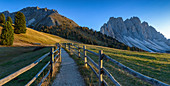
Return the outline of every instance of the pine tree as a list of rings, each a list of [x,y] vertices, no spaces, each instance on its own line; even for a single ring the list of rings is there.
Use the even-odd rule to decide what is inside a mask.
[[[1,24],[5,24],[5,19],[6,21],[5,16],[2,12],[0,15],[0,22]]]
[[[26,23],[24,14],[20,12],[17,12],[15,16],[15,27],[14,31],[16,34],[25,33],[26,33]]]
[[[130,47],[128,45],[127,50],[130,50]]]
[[[7,22],[8,20],[12,25],[13,23],[13,22],[10,16],[8,16],[7,18]]]
[[[13,44],[14,36],[14,31],[12,26],[10,22],[8,21],[7,21],[4,26],[2,30],[1,37],[1,44],[4,45],[12,45]]]

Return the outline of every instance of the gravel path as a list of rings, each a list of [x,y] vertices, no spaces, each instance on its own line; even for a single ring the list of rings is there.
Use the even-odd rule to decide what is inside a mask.
[[[52,86],[85,86],[84,80],[83,79],[80,74],[78,70],[78,68],[75,62],[74,61],[64,49],[62,49],[61,54],[62,52],[61,57],[62,55],[62,61],[60,71],[56,76],[56,78],[53,83]]]

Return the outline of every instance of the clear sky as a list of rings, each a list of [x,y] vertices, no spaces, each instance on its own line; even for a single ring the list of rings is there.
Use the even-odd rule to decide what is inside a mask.
[[[101,26],[108,21],[110,17],[123,17],[124,20],[133,16],[137,16],[142,20],[140,21],[145,21],[149,23],[151,26],[155,27],[157,31],[161,32],[166,38],[170,38],[170,0],[0,0],[0,12],[8,10],[8,11],[13,12],[17,11],[25,7],[31,6],[37,6],[41,8],[55,9],[61,14],[73,20],[81,26],[86,26],[95,30],[99,31]]]

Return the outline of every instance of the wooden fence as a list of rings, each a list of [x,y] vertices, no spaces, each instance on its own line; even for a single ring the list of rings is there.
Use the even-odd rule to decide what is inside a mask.
[[[99,50],[99,53],[94,52],[87,49],[86,50],[86,46],[81,47],[74,45],[71,43],[67,43],[67,44],[65,43],[64,45],[66,49],[67,49],[71,52],[73,53],[80,58],[82,58],[84,60],[86,68],[88,66],[89,66],[95,74],[99,80],[99,86],[103,86],[103,85],[107,86],[108,85],[106,81],[103,78],[103,74],[106,74],[113,83],[117,86],[121,86],[121,85],[109,72],[103,65],[103,60],[104,58],[108,59],[113,63],[117,65],[125,71],[134,76],[135,77],[136,77],[154,86],[170,86],[170,85],[167,84],[155,79],[151,78],[140,73],[135,71],[132,69],[128,67],[127,67],[124,65],[111,58],[103,53],[103,50]],[[87,56],[87,52],[88,52],[94,55],[98,56],[99,62],[98,64],[93,61],[90,57],[91,56]],[[97,68],[99,72],[97,73],[93,67],[92,68],[91,64],[89,64],[87,60],[88,60]],[[83,49],[83,53],[79,51],[81,50],[79,49]],[[76,51],[77,53],[77,54],[75,53]],[[67,47],[68,44],[68,49]],[[83,57],[80,56],[82,55]]]
[[[55,63],[57,62],[61,62],[61,46],[59,43],[57,46],[53,47],[51,47],[51,51],[42,56],[38,59],[29,65],[9,75],[1,79],[0,80],[0,86],[4,85],[5,84],[13,79],[18,76],[29,70],[35,66],[39,63],[46,57],[50,55],[51,56],[51,60],[49,61],[48,62],[33,78],[24,86],[28,86],[32,84],[44,70],[45,69],[50,65],[50,68],[47,73],[42,79],[40,83],[39,82],[38,86],[42,86],[41,85],[45,79],[46,79],[49,74],[52,76],[53,76],[53,72]],[[55,51],[54,49],[55,47]]]

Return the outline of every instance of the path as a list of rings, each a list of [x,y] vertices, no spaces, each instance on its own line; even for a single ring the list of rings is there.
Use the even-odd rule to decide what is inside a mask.
[[[64,49],[62,49],[61,53],[62,61],[60,71],[56,76],[56,78],[53,83],[52,86],[85,86],[84,81],[80,74],[78,70],[78,68],[75,62],[74,61]]]

